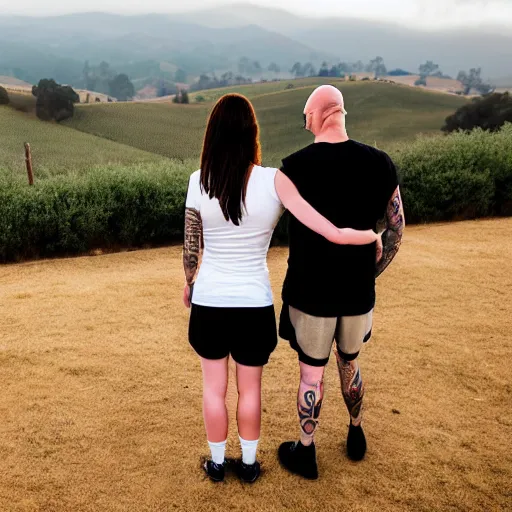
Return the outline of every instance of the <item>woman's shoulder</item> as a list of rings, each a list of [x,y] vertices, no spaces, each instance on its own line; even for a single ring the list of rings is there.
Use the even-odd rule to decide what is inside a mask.
[[[270,179],[274,178],[276,173],[278,170],[277,168],[269,167],[258,166],[254,166],[252,173],[254,173]]]

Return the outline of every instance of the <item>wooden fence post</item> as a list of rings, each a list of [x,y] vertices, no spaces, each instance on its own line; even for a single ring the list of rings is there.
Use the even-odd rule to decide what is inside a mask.
[[[25,143],[25,155],[26,165],[28,177],[29,185],[33,185],[34,183],[33,171],[32,164],[32,159],[30,145],[29,143]]]

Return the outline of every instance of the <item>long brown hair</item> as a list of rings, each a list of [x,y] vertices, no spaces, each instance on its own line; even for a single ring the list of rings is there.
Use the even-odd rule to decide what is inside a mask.
[[[247,98],[238,94],[227,94],[218,100],[210,115],[204,139],[201,161],[201,185],[210,198],[218,198],[225,219],[238,226],[243,216],[248,181],[254,165],[261,165],[261,149],[259,137],[259,128],[253,106]]]

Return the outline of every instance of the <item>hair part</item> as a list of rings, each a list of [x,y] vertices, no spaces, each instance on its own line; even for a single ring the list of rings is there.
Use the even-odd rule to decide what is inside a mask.
[[[254,109],[250,101],[242,95],[236,94],[227,94],[218,100],[210,115],[205,134],[201,159],[201,186],[210,198],[218,199],[221,209],[226,220],[238,226],[244,214],[247,186],[253,166],[261,164],[261,147],[259,137],[259,127]]]

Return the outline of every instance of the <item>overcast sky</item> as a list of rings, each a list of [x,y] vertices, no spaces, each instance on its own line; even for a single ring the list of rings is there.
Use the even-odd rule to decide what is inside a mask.
[[[512,26],[512,0],[253,0],[252,3],[266,6],[283,8],[299,14],[348,16],[393,21],[431,28],[453,25],[474,25],[490,23],[504,24]],[[126,13],[170,12],[187,9],[210,7],[221,4],[234,3],[227,0],[89,0],[74,3],[60,0],[0,0],[0,15],[11,14],[31,14],[38,15],[88,11],[100,11]]]

